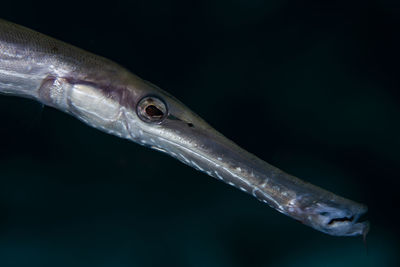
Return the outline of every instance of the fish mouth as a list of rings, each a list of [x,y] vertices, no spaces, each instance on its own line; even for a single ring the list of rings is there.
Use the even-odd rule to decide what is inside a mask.
[[[333,201],[318,203],[313,207],[305,209],[305,214],[301,214],[305,219],[305,223],[318,230],[334,236],[351,236],[362,235],[365,237],[369,231],[370,226],[368,221],[361,221],[362,216],[366,214],[367,210],[367,207],[361,204],[339,197]],[[310,210],[313,215],[310,216]]]
[[[346,231],[346,235],[352,236],[355,235],[362,235],[365,237],[368,233],[370,229],[370,225],[369,221],[363,221],[362,218],[366,213],[367,211],[366,209],[365,211],[355,216],[351,216],[350,218],[344,217],[346,218],[339,218],[333,219],[328,223],[329,225],[342,224],[349,224],[349,227],[347,233]]]
[[[369,231],[370,225],[368,221],[359,222],[359,220],[354,218],[354,216],[351,217],[337,218],[335,218],[330,220],[327,225],[329,226],[331,230],[335,228],[335,231],[330,231],[330,234],[335,235],[346,236],[350,236],[361,235],[365,236],[367,235]]]
[[[337,223],[348,222],[353,223],[357,222],[354,220],[354,216],[353,216],[349,218],[348,217],[338,218],[334,218],[330,220],[327,224],[329,225],[333,225]]]

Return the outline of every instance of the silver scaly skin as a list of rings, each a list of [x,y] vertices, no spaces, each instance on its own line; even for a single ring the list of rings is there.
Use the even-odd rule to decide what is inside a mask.
[[[331,235],[342,236],[366,235],[369,228],[368,222],[358,222],[359,217],[367,211],[366,206],[339,196],[287,174],[244,150],[219,133],[175,98],[151,83],[145,81],[113,62],[62,42],[15,24],[0,20],[0,93],[30,98],[70,114],[89,125],[107,133],[118,136],[166,153],[186,164],[191,166],[254,196],[279,211],[315,229]]]

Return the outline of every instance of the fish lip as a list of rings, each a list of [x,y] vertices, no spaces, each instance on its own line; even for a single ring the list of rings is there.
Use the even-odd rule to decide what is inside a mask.
[[[370,224],[369,221],[360,221],[360,218],[367,213],[368,209],[366,205],[360,205],[360,207],[358,207],[358,211],[355,214],[350,222],[351,224],[351,229],[349,229],[349,235],[362,235],[365,237],[368,233],[370,228]]]
[[[293,217],[297,218],[305,224],[317,230],[333,236],[350,236],[363,235],[365,236],[369,229],[369,222],[360,222],[361,216],[366,213],[368,209],[365,205],[337,196],[333,197],[331,196],[328,201],[323,198],[316,200],[309,196],[307,197],[298,198],[299,202],[296,209],[292,210],[294,211]]]
[[[370,229],[370,225],[369,221],[360,221],[361,216],[362,216],[367,213],[368,209],[366,206],[363,206],[363,207],[354,218],[352,222],[351,221],[352,225],[351,229],[353,230],[353,235],[363,235],[365,239],[365,237],[368,233]],[[350,235],[352,235],[351,232]]]
[[[361,222],[352,222],[351,221],[350,226],[347,232],[341,235],[348,236],[361,235],[366,236],[368,233],[370,228],[370,224],[369,221],[365,221]]]
[[[369,231],[370,227],[369,221],[364,221],[360,222],[360,217],[365,214],[366,214],[367,210],[366,206],[362,205],[361,208],[357,207],[356,211],[350,211],[348,215],[346,216],[336,218],[331,218],[326,224],[327,229],[326,233],[337,236],[349,236],[362,235],[365,237]]]

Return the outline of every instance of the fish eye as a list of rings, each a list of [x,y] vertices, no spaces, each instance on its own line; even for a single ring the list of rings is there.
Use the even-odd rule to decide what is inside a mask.
[[[145,122],[156,123],[160,122],[166,117],[167,113],[167,107],[165,103],[160,99],[154,96],[148,96],[143,98],[139,101],[139,102],[137,106],[137,113],[140,119]]]

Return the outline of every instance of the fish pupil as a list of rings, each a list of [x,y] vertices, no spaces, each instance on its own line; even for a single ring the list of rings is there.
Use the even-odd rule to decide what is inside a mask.
[[[155,106],[153,105],[148,105],[145,110],[147,115],[151,117],[161,117],[165,114],[162,111]]]

